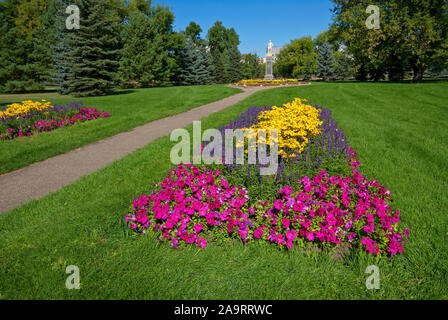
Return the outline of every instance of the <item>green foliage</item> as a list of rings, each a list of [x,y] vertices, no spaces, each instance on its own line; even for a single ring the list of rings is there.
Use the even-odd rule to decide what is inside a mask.
[[[250,53],[245,55],[243,60],[244,60],[242,64],[242,78],[245,79],[251,79],[260,78],[264,76],[265,71],[262,64],[260,64],[258,60],[259,58],[257,54],[255,52],[254,54]]]
[[[182,48],[183,40],[179,34],[174,33],[173,28],[174,14],[167,8],[159,5],[151,10],[150,15],[146,15],[139,11],[134,11],[130,13],[128,22],[123,29],[124,46],[122,52],[122,57],[120,62],[119,75],[123,87],[147,87],[171,85],[178,70],[176,53]]]
[[[90,96],[110,94],[113,90],[114,84],[114,75],[118,66],[119,53],[118,49],[118,21],[111,6],[104,0],[78,0],[74,3],[80,8],[80,28],[71,30],[71,36],[68,44],[69,48],[67,53],[68,63],[68,67],[70,74],[66,82],[67,92],[76,96]]]
[[[447,2],[442,0],[427,1],[423,0],[408,1],[398,0],[389,1],[384,0],[374,2],[380,8],[380,29],[367,30],[365,22],[369,14],[365,12],[368,4],[361,2],[338,0],[333,0],[334,4],[334,23],[332,28],[338,36],[348,47],[350,52],[353,56],[359,79],[363,80],[368,77],[374,80],[384,79],[387,74],[390,80],[402,80],[408,71],[412,71],[414,81],[422,81],[424,71],[432,65],[439,65],[442,60],[447,58],[446,45],[448,29],[448,19]]]
[[[329,80],[334,74],[334,64],[335,62],[333,54],[333,48],[328,41],[324,41],[323,43],[318,46],[318,58],[317,62],[318,66],[317,68],[317,72],[323,79],[325,81]]]
[[[346,49],[344,50],[340,50],[336,51],[333,53],[334,59],[334,73],[336,78],[340,79],[345,80],[352,76],[354,72],[353,67],[353,61],[352,57],[348,54]]]
[[[16,0],[14,5],[17,13],[17,15],[15,19],[15,23],[21,35],[25,36],[26,39],[30,39],[35,31],[41,27],[42,23],[41,18],[47,10],[50,0]]]
[[[202,33],[202,28],[196,23],[192,21],[186,28],[185,33],[187,37],[188,38],[195,42],[199,41],[201,39],[200,36],[201,31]]]
[[[305,79],[310,79],[312,75],[316,72],[317,64],[317,55],[314,42],[310,36],[293,40],[281,50],[274,65],[274,74],[281,77],[294,78],[302,77]]]
[[[221,21],[216,21],[214,25],[209,30],[207,34],[207,38],[212,58],[214,69],[214,77],[216,83],[222,83],[235,82],[241,80],[242,75],[241,70],[241,53],[239,52],[238,45],[240,44],[239,37],[234,28],[227,29],[225,26],[223,26]]]
[[[55,28],[55,43],[53,49],[53,67],[52,78],[58,86],[58,92],[62,94],[69,94],[68,81],[69,77],[71,77],[71,58],[69,54],[72,49],[71,43],[71,39],[73,35],[73,32],[67,29],[65,22],[66,18],[65,9],[69,4],[68,0],[55,0],[54,4],[56,13]]]
[[[0,91],[12,93],[34,91],[41,90],[43,87],[42,82],[49,79],[51,64],[51,47],[52,35],[51,22],[45,20],[46,16],[42,17],[41,21],[31,30],[25,32],[20,28],[16,26],[16,22],[19,10],[18,6],[18,2],[11,0],[0,3],[0,45]]]
[[[227,69],[228,82],[234,83],[240,81],[242,78],[242,74],[241,69],[242,71],[241,58],[241,54],[237,46],[233,46],[228,49],[228,59],[229,63]]]
[[[218,51],[222,53],[225,49],[229,49],[234,46],[238,46],[240,43],[239,37],[234,28],[227,28],[223,25],[221,21],[216,21],[214,25],[210,28],[207,34],[207,39],[209,43],[210,48],[212,52]]]
[[[213,80],[212,66],[213,67],[210,55],[207,51],[205,46],[196,43],[188,37],[186,40],[184,49],[179,54],[179,64],[180,68],[179,75],[179,84],[186,85],[199,85],[210,84]]]

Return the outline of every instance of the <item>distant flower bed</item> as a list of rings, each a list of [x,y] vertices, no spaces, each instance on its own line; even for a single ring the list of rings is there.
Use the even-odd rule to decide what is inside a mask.
[[[42,100],[42,102],[24,101],[20,104],[16,103],[9,105],[5,110],[0,112],[0,140],[10,140],[19,137],[31,136],[43,132],[51,131],[61,127],[67,126],[90,120],[109,117],[110,113],[100,112],[95,108],[91,108],[83,107],[83,102],[73,102],[64,106],[60,105],[53,105],[49,102]]]
[[[307,82],[303,82],[296,79],[274,79],[270,80],[262,79],[249,79],[247,80],[242,80],[236,83],[235,84],[235,85],[240,86],[276,86],[297,85],[308,85],[312,83]]]
[[[284,149],[289,151],[278,154],[279,164],[276,176],[260,176],[261,164],[243,165],[233,163],[196,167],[189,164],[181,164],[175,169],[171,169],[168,176],[149,194],[145,194],[135,201],[126,215],[126,220],[130,228],[141,233],[155,232],[161,241],[168,241],[174,248],[194,243],[203,249],[210,241],[237,240],[244,242],[260,241],[270,243],[280,248],[294,249],[294,247],[319,251],[342,252],[359,249],[375,256],[390,256],[401,253],[409,235],[409,229],[401,227],[399,211],[392,208],[391,191],[376,181],[366,178],[358,171],[359,163],[356,154],[348,144],[346,136],[333,119],[330,110],[315,106],[305,106],[300,98],[282,107],[252,107],[220,130],[248,128],[276,127],[287,131],[289,137],[305,143],[286,143]],[[298,125],[286,126],[280,125],[286,119]],[[294,118],[300,115],[300,121]]]

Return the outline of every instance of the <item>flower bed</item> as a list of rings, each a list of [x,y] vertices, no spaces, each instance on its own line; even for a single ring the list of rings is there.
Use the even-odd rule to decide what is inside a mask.
[[[171,170],[167,178],[157,185],[151,194],[142,196],[134,202],[126,216],[130,228],[142,233],[157,232],[160,241],[168,241],[174,248],[194,243],[203,249],[209,241],[236,239],[244,242],[259,241],[271,243],[281,248],[311,248],[315,250],[359,249],[376,256],[395,255],[403,252],[403,245],[409,234],[409,229],[401,227],[399,211],[393,209],[390,191],[376,181],[364,177],[358,170],[359,162],[354,151],[350,147],[344,134],[332,117],[330,110],[315,106],[311,109],[307,105],[304,122],[300,126],[315,120],[317,114],[319,122],[312,134],[308,133],[308,141],[306,145],[293,148],[297,157],[290,159],[290,152],[278,154],[280,164],[275,177],[262,177],[259,173],[260,165],[241,165],[227,164],[197,167],[187,164]],[[305,109],[301,99],[286,105],[281,113],[276,107],[252,107],[222,129],[258,127],[271,115],[285,115],[285,110],[292,108],[296,112]],[[300,140],[302,135],[291,135]]]
[[[308,85],[312,84],[310,82],[306,82],[300,81],[296,79],[274,79],[270,80],[262,79],[248,79],[246,80],[242,80],[234,84],[234,85],[239,86],[246,86],[244,87],[251,86],[280,86],[299,85]]]
[[[0,140],[12,139],[19,137],[31,136],[43,132],[51,131],[61,127],[67,126],[90,120],[109,117],[110,113],[100,112],[95,108],[84,108],[82,102],[73,102],[65,106],[57,105],[53,105],[49,102],[42,100],[42,102],[25,101],[20,104],[15,104],[9,105],[5,111],[0,112]]]

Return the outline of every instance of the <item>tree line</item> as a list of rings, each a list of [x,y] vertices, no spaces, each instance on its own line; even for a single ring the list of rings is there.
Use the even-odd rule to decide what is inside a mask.
[[[325,80],[332,79],[345,79],[352,76],[359,80],[385,80],[400,81],[410,76],[414,82],[422,81],[425,72],[435,75],[448,68],[448,9],[447,0],[378,0],[371,3],[378,7],[378,28],[367,29],[366,21],[372,13],[367,10],[369,3],[353,0],[331,0],[334,4],[333,10],[333,20],[328,30],[320,34],[314,39],[307,37],[292,40],[280,53],[274,66],[274,72],[276,76],[310,78],[314,75],[321,77]]]
[[[185,30],[175,32],[173,25],[175,17],[169,7],[158,4],[154,5],[148,0],[6,0],[0,3],[0,92],[18,93],[42,90],[45,84],[57,84],[59,93],[80,96],[88,96],[110,94],[116,87],[127,88],[137,88],[178,85],[197,85],[235,82],[247,77],[257,76],[260,72],[259,66],[252,62],[259,60],[255,54],[249,54],[244,60],[238,48],[240,42],[239,37],[234,28],[227,28],[219,20],[209,29],[205,37],[201,38],[202,28],[192,21]],[[70,5],[77,5],[80,11],[80,29],[67,29],[66,22],[68,16],[65,9]]]

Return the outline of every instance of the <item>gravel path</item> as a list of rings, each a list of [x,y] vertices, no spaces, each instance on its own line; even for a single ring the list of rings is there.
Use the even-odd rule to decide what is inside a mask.
[[[5,174],[0,176],[0,214],[10,210],[33,199],[38,199],[46,195],[74,182],[82,177],[92,173],[127,155],[161,137],[169,135],[172,130],[185,127],[195,121],[233,105],[246,98],[258,91],[271,88],[264,87],[262,88],[242,88],[244,92],[223,99],[188,111],[171,117],[164,118],[116,135],[69,152],[31,165],[17,171]]]

